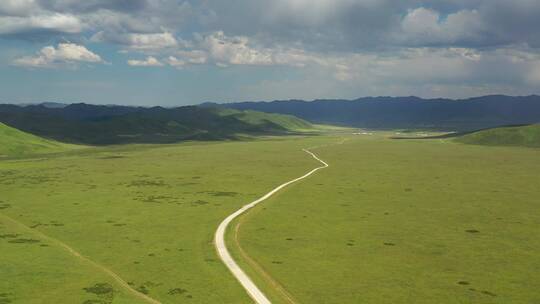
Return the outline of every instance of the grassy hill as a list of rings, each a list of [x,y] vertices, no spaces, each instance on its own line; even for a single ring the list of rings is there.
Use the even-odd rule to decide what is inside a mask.
[[[468,144],[470,144],[500,146],[515,146],[536,147],[540,147],[540,124],[533,124],[535,125],[508,127],[496,128],[478,131],[464,135],[456,139],[456,141]]]
[[[1,123],[0,124],[0,157],[5,156],[18,156],[39,153],[50,153],[63,151],[74,147],[73,145],[65,144],[50,140],[47,140],[31,134],[26,133]]]
[[[217,108],[192,106],[173,108],[155,107],[151,108],[112,106],[101,106],[82,104],[74,104],[61,108],[49,108],[42,106],[34,106],[22,107],[11,105],[0,105],[0,121],[23,131],[64,142],[99,145],[131,143],[171,143],[187,140],[205,140],[234,139],[238,134],[259,135],[271,135],[288,134],[313,129],[310,123],[289,115],[260,113],[253,111],[242,111]]]
[[[217,111],[223,116],[227,116],[234,117],[251,125],[258,126],[266,126],[270,125],[279,126],[286,130],[298,132],[314,130],[313,124],[292,115],[259,112],[250,110],[242,111],[230,109],[218,109]]]

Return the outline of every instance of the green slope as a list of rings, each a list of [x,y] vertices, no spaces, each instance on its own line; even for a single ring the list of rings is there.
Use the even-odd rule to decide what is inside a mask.
[[[239,135],[282,135],[311,130],[312,126],[307,122],[289,115],[271,114],[249,111],[242,111],[203,107],[189,106],[169,109],[160,107],[146,108],[120,107],[110,107],[81,104],[74,104],[61,109],[47,109],[35,107],[29,109],[12,106],[0,106],[0,121],[23,131],[62,142],[97,145],[102,145],[132,143],[173,143],[188,140],[210,140],[235,139]]]
[[[309,131],[314,129],[314,126],[308,122],[292,115],[259,112],[250,110],[243,111],[225,108],[216,108],[215,110],[220,115],[226,117],[233,117],[243,122],[255,127],[259,127],[263,129],[275,129],[285,131],[294,132]]]
[[[0,124],[0,157],[13,156],[20,156],[37,153],[46,153],[59,152],[76,147],[77,146],[60,143],[55,141],[49,140],[27,133],[21,131],[1,123]]]
[[[469,144],[501,146],[515,146],[536,147],[540,147],[540,124],[536,124],[534,125],[496,128],[479,131],[462,136],[455,140],[459,142]]]

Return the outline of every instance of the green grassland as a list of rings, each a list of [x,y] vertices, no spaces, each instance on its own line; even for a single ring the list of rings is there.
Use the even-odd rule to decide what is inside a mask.
[[[469,144],[500,146],[517,146],[536,147],[540,147],[540,124],[535,124],[535,125],[508,127],[489,129],[471,133],[457,138],[456,141]]]
[[[4,157],[21,156],[39,153],[48,153],[59,152],[76,148],[76,146],[57,142],[52,140],[47,140],[21,131],[10,127],[4,124],[0,123],[0,157]]]
[[[0,274],[0,303],[141,303],[99,268],[72,255],[56,243],[42,237],[42,233],[66,244],[93,261],[112,270],[135,288],[165,303],[250,303],[249,298],[217,258],[212,242],[214,232],[221,220],[244,204],[286,180],[302,174],[314,164],[300,151],[303,146],[325,142],[326,138],[283,137],[241,142],[188,143],[169,145],[133,145],[102,148],[92,148],[36,158],[7,159],[0,161]],[[12,222],[10,217],[25,226]]]
[[[130,145],[81,149],[62,153],[0,160],[0,303],[143,303],[96,265],[73,255],[51,238],[63,242],[92,261],[115,272],[134,288],[164,303],[251,303],[250,299],[218,259],[212,241],[215,229],[226,216],[285,181],[299,176],[320,164],[300,150],[309,147],[331,166],[279,193],[239,219],[240,230],[229,229],[228,243],[239,262],[275,303],[285,303],[283,292],[299,303],[537,303],[540,298],[536,286],[540,279],[540,240],[538,236],[540,192],[536,182],[540,171],[540,150],[516,147],[491,147],[459,144],[451,140],[391,140],[389,132],[370,135],[346,135],[268,137],[249,141],[191,142],[166,145]],[[238,244],[271,279],[266,277],[242,256]]]
[[[458,144],[448,140],[390,140],[381,135],[353,137],[342,145],[327,146],[313,150],[331,166],[316,175],[278,194],[236,222],[241,224],[236,236],[243,251],[259,265],[248,264],[236,245],[234,253],[248,271],[276,303],[536,303],[540,301],[540,292],[537,287],[540,277],[540,239],[537,235],[540,222],[540,190],[538,183],[540,168],[540,150],[509,147],[489,147]],[[229,231],[229,244],[235,244],[235,231]]]

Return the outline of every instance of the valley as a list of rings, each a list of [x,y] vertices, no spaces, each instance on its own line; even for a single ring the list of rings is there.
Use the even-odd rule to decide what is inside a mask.
[[[540,247],[534,235],[539,216],[527,211],[538,208],[539,189],[529,182],[540,171],[539,150],[532,148],[465,145],[453,138],[392,140],[393,132],[355,132],[342,130],[306,136],[264,137],[248,141],[214,142],[200,141],[166,145],[128,145],[97,147],[81,147],[60,152],[0,160],[0,231],[3,256],[0,267],[11,279],[0,282],[0,293],[15,303],[39,303],[44,300],[56,303],[150,303],[144,297],[163,303],[250,303],[249,297],[218,257],[213,241],[215,231],[221,221],[241,207],[286,181],[292,180],[321,165],[302,150],[308,148],[331,166],[303,180],[286,187],[232,221],[225,235],[225,243],[237,263],[273,303],[355,303],[360,302],[403,303],[424,298],[425,303],[467,301],[486,303],[529,302],[538,296],[530,284],[538,279],[534,270],[540,262],[534,254]]]

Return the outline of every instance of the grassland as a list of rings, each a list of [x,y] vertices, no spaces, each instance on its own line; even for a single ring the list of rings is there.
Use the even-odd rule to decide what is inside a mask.
[[[252,200],[276,185],[301,174],[313,165],[300,149],[304,146],[324,142],[325,138],[290,138],[286,137],[244,142],[189,143],[173,145],[135,145],[88,149],[34,158],[6,159],[0,161],[0,252],[0,272],[5,279],[0,280],[0,303],[142,303],[98,267],[71,254],[56,242],[42,237],[41,233],[62,242],[98,264],[116,273],[134,288],[164,303],[250,303],[249,298],[217,258],[212,242],[214,232],[221,220],[247,202]]]
[[[533,303],[540,299],[536,286],[540,279],[540,241],[536,235],[538,229],[540,192],[536,183],[540,169],[540,150],[515,147],[491,147],[459,144],[450,140],[389,140],[383,132],[370,135],[334,135],[310,137],[277,137],[241,142],[204,142],[167,145],[133,145],[75,150],[63,153],[0,160],[0,273],[9,280],[0,280],[0,303],[144,303],[93,263],[114,271],[135,289],[164,303],[251,303],[249,298],[218,259],[212,243],[213,234],[219,223],[229,214],[283,182],[301,175],[320,164],[303,152],[300,148],[320,146],[313,150],[331,166],[276,195],[238,220],[241,228],[229,230],[228,243],[239,262],[275,303],[289,303],[284,294],[297,303]],[[50,238],[63,242],[94,263],[78,258]],[[258,266],[246,261],[239,248]],[[345,144],[334,145],[346,137]]]
[[[69,150],[77,148],[77,146],[62,143],[51,140],[47,140],[21,131],[10,127],[4,124],[0,123],[0,157],[6,157],[21,156],[39,153],[51,153]]]
[[[537,183],[540,170],[540,150],[509,147],[489,147],[458,144],[448,140],[390,140],[378,135],[368,136],[358,135],[344,144],[324,147],[314,151],[331,166],[307,180],[278,194],[239,220],[240,228],[229,232],[229,243],[236,244],[234,254],[275,303],[537,303],[540,299],[537,286],[540,281],[540,240],[537,236],[540,219],[540,189]],[[246,254],[252,261],[246,263]]]
[[[469,144],[496,146],[513,146],[540,147],[540,124],[533,125],[498,128],[489,129],[471,133],[457,138],[456,141]]]

